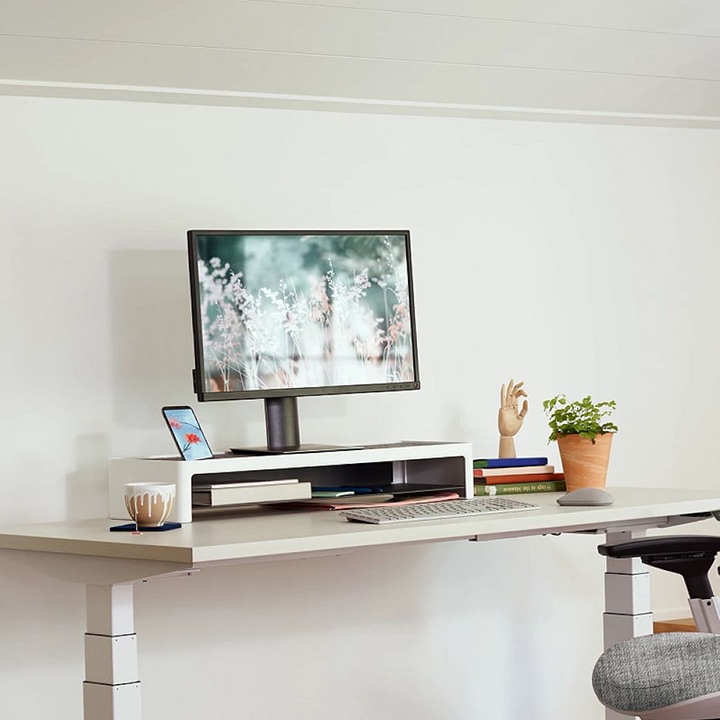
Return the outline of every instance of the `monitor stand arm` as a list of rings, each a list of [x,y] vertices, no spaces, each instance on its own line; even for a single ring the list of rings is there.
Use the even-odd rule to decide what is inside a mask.
[[[267,447],[230,448],[232,453],[243,455],[260,455],[309,452],[321,452],[333,450],[342,450],[361,449],[362,445],[347,445],[339,446],[323,444],[311,444],[301,445],[298,414],[298,405],[296,397],[281,396],[264,399]]]
[[[295,451],[300,448],[300,439],[297,397],[274,397],[264,399],[266,426],[267,448],[270,452],[281,452]]]

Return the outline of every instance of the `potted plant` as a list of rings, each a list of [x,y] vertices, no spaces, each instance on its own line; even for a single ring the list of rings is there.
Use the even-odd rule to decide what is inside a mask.
[[[557,441],[568,493],[582,487],[605,487],[612,438],[618,428],[609,418],[616,408],[616,401],[593,402],[589,395],[580,400],[568,401],[565,395],[558,395],[543,402],[543,408],[549,420],[550,435],[548,441]]]

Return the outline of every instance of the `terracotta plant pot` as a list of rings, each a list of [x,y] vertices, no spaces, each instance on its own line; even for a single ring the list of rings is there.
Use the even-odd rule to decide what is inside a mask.
[[[611,444],[614,433],[607,433],[596,436],[595,443],[578,435],[559,436],[557,440],[566,486],[568,492],[585,487],[605,487]]]

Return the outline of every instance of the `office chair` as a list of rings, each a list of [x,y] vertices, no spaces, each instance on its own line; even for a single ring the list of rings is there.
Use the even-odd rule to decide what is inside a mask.
[[[689,595],[689,602],[698,632],[671,632],[638,637],[618,644],[606,650],[595,665],[592,681],[597,698],[608,708],[622,714],[639,717],[643,720],[720,720],[720,599],[714,596],[708,578],[708,573],[720,548],[720,537],[706,536],[666,536],[598,546],[600,554],[614,558],[640,557],[644,564],[682,575]]]

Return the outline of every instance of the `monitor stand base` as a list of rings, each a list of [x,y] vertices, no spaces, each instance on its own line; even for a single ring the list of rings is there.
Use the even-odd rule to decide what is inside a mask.
[[[307,453],[318,452],[327,452],[364,449],[362,445],[342,445],[304,444],[297,448],[291,449],[272,450],[265,447],[230,448],[231,453],[237,455],[277,455]]]

